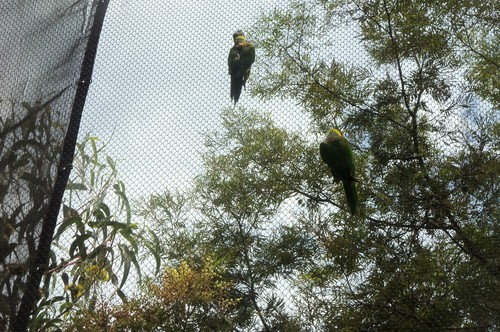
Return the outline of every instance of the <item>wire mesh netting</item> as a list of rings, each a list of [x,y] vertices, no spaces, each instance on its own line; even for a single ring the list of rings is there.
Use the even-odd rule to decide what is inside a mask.
[[[1,285],[0,330],[71,331],[497,331],[500,319],[498,189],[498,109],[499,99],[498,4],[492,1],[347,1],[304,0],[300,1],[109,1],[74,1],[1,2],[0,6],[0,279]],[[245,84],[237,103],[229,97],[233,84]],[[244,50],[254,47],[256,56],[252,64]],[[57,200],[61,180],[65,195]],[[80,123],[77,110],[85,105]],[[105,16],[101,33],[96,28]],[[75,159],[63,159],[66,151]],[[76,146],[69,143],[78,135]]]

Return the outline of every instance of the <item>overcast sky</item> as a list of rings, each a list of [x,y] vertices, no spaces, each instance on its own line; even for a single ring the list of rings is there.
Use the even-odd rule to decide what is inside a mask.
[[[93,77],[83,116],[80,137],[88,133],[109,143],[106,152],[117,161],[120,178],[124,179],[130,196],[147,195],[169,189],[189,186],[193,176],[200,172],[201,160],[198,153],[202,151],[202,133],[216,128],[220,125],[219,113],[224,108],[232,105],[229,95],[229,77],[227,71],[227,55],[232,44],[232,33],[238,29],[248,30],[262,13],[272,10],[278,3],[283,5],[286,1],[183,1],[145,0],[139,1],[115,0],[110,2],[99,44]],[[261,108],[262,103],[243,91],[239,105],[251,108]],[[254,66],[257,71],[259,59],[257,50],[257,60]]]

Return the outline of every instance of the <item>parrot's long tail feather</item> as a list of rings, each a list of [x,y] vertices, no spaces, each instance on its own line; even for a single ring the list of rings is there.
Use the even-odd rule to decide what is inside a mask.
[[[234,99],[235,104],[237,103],[239,99],[241,94],[242,88],[244,82],[242,81],[241,77],[231,77],[231,99]]]
[[[358,197],[357,192],[356,185],[355,181],[351,180],[343,180],[343,185],[346,197],[350,210],[351,214],[354,215],[356,214],[358,206]]]

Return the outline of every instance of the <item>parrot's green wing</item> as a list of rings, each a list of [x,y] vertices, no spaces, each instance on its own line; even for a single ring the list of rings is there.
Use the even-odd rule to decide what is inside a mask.
[[[340,175],[336,167],[335,166],[335,152],[328,143],[322,142],[320,144],[320,155],[322,159],[328,166],[335,181],[337,182],[341,180]]]
[[[230,93],[231,99],[234,99],[234,103],[237,103],[240,97],[242,88],[245,87],[246,82],[249,78],[251,66],[255,60],[255,49],[253,45],[245,42],[245,43],[233,46],[229,52],[228,61],[228,65],[229,73],[231,77],[231,91]]]
[[[325,140],[320,143],[320,155],[322,159],[328,166],[336,182],[342,181],[346,197],[350,210],[353,215],[356,213],[359,202],[357,194],[355,172],[352,151],[348,142],[338,131],[339,135],[329,134]]]
[[[232,75],[234,67],[236,70],[236,62],[239,57],[238,51],[236,47],[237,46],[235,46],[230,49],[228,57],[228,69],[229,75]]]

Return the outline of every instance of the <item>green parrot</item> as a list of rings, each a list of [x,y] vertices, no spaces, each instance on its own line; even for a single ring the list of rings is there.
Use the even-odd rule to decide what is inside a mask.
[[[228,66],[229,74],[231,77],[231,85],[230,96],[233,101],[234,98],[234,103],[236,104],[240,98],[242,87],[244,87],[249,77],[251,66],[255,60],[255,50],[253,45],[247,42],[243,32],[239,30],[233,34],[234,45],[230,50],[228,58]]]
[[[345,139],[340,130],[333,128],[328,133],[325,140],[320,143],[320,154],[322,159],[328,166],[336,182],[342,181],[347,201],[352,215],[356,214],[358,206],[358,198],[357,194],[355,173],[352,150],[347,140]]]

